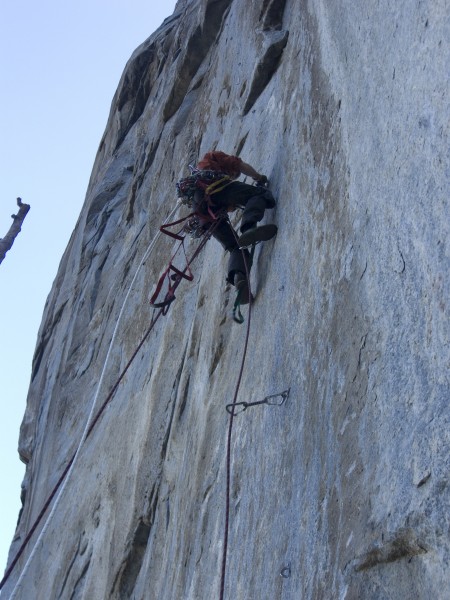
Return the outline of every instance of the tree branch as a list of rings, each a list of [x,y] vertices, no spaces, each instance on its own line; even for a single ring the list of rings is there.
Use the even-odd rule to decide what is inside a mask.
[[[22,202],[21,198],[17,198],[17,204],[19,207],[19,212],[15,215],[11,215],[13,222],[8,232],[4,238],[0,238],[0,265],[4,258],[6,254],[11,248],[18,234],[20,233],[22,224],[27,214],[30,209],[30,205],[23,203]]]

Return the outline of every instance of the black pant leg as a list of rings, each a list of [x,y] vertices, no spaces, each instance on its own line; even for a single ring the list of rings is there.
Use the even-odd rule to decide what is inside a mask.
[[[219,207],[233,206],[238,205],[244,208],[242,219],[241,226],[255,224],[263,219],[265,210],[274,207],[276,203],[271,191],[266,188],[251,185],[240,182],[234,182],[229,185],[221,192],[213,196],[213,200]]]
[[[228,274],[227,281],[232,284],[234,284],[234,276],[236,272],[240,272],[246,274],[248,268],[249,273],[252,266],[248,249],[242,250],[237,247],[231,252],[228,265]]]
[[[221,220],[214,230],[213,234],[212,234],[215,239],[219,241],[225,250],[230,252],[237,248],[237,244],[234,230],[233,229],[228,220]]]
[[[214,205],[219,208],[227,208],[233,206],[241,206],[244,210],[241,223],[241,227],[245,224],[259,222],[263,217],[266,208],[273,208],[276,202],[270,190],[266,188],[251,185],[240,182],[232,182],[225,189],[211,197]],[[246,264],[249,272],[251,268],[250,253],[246,250],[242,251],[238,247],[233,229],[228,221],[222,221],[217,227],[212,236],[219,241],[226,251],[230,252],[227,281],[234,284],[234,274],[238,271],[246,274]]]

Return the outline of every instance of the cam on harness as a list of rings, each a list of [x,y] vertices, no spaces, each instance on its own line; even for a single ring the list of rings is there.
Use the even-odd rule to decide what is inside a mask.
[[[199,189],[204,192],[207,203],[210,203],[210,196],[222,190],[234,180],[228,175],[221,172],[209,170],[201,170],[190,165],[191,175],[177,182],[176,187],[178,195],[182,202],[190,207],[193,205],[195,192]]]

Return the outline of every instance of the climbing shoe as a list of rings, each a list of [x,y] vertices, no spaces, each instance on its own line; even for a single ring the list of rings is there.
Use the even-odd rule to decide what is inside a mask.
[[[234,284],[236,288],[237,292],[237,300],[239,304],[243,305],[248,304],[250,300],[250,296],[248,282],[246,275],[239,271],[234,274]]]
[[[274,224],[267,224],[259,227],[253,227],[245,231],[241,235],[238,239],[238,243],[240,248],[244,248],[252,245],[258,242],[270,240],[272,238],[277,234],[277,226]]]

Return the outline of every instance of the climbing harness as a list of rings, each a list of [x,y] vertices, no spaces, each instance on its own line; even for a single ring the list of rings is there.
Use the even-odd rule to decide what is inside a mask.
[[[258,401],[250,402],[240,402],[226,405],[226,409],[228,413],[234,416],[245,411],[249,407],[260,405],[281,406],[283,405],[288,397],[290,392],[290,387],[288,389],[282,392],[275,394],[267,396],[263,399]]]
[[[199,189],[203,191],[208,203],[210,196],[223,190],[233,181],[231,177],[224,173],[210,170],[202,170],[195,168],[190,165],[191,175],[180,180],[176,184],[178,197],[182,203],[192,208],[194,201],[195,192]]]

